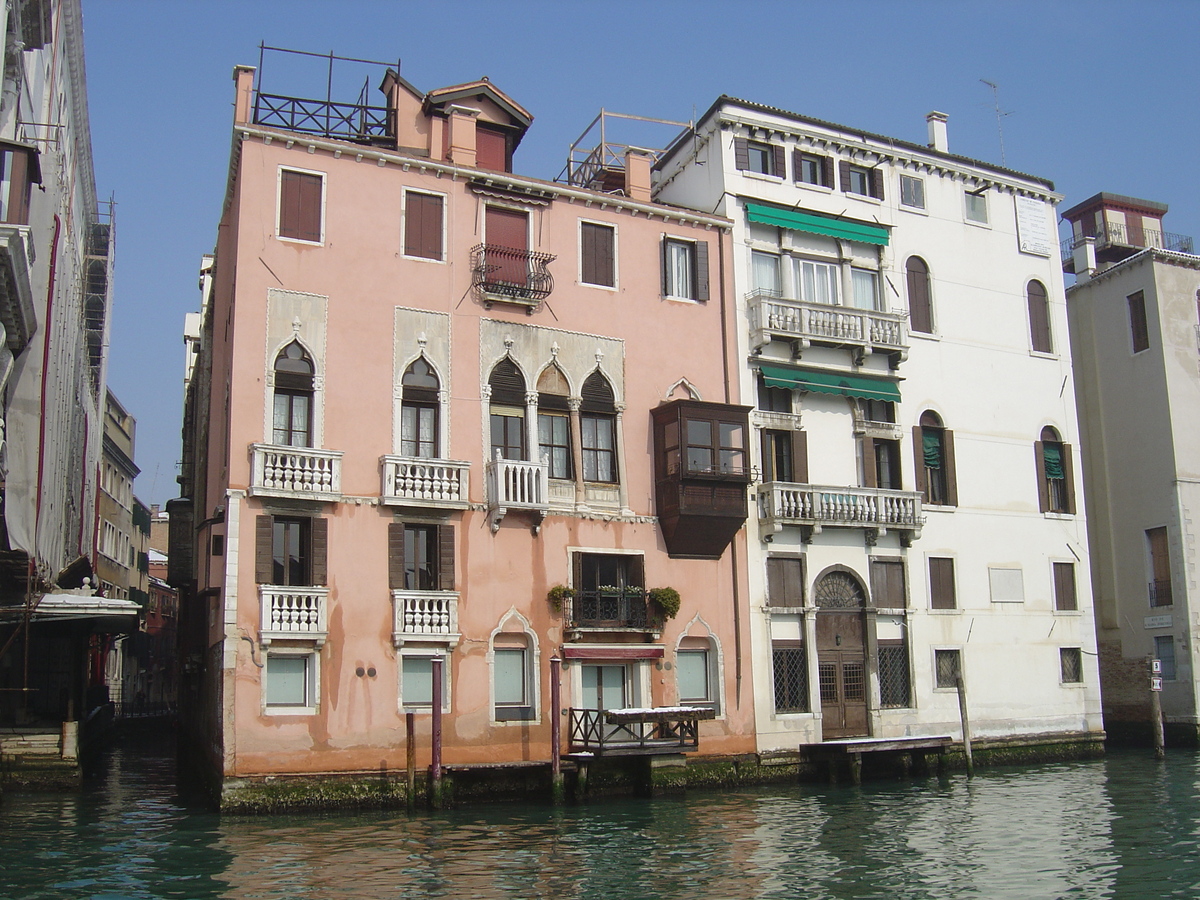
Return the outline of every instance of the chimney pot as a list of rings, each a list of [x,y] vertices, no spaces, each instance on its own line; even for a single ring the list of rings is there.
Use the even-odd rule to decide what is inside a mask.
[[[948,152],[947,122],[948,115],[938,111],[931,111],[926,116],[928,127],[928,146],[932,149],[942,152]]]

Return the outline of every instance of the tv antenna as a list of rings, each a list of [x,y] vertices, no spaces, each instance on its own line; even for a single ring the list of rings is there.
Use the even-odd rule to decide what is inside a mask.
[[[993,95],[993,106],[996,117],[999,139],[1002,165],[1006,165],[1006,158],[1003,135],[1002,124],[1002,119],[1012,114],[1012,111],[1005,111],[1000,108],[998,97],[998,85],[994,82],[981,78],[980,81],[991,88]]]

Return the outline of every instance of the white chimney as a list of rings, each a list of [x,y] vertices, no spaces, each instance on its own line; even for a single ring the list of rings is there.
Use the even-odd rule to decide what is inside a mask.
[[[947,126],[948,114],[936,111],[931,111],[925,116],[928,124],[928,146],[932,149],[943,152],[948,152]]]
[[[1088,280],[1094,275],[1097,268],[1097,263],[1095,247],[1096,238],[1092,236],[1084,236],[1074,245],[1072,254],[1077,284]]]

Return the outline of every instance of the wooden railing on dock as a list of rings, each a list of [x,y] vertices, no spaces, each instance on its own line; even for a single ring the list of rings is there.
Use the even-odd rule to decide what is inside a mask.
[[[698,721],[715,718],[715,709],[699,707],[667,707],[650,709],[624,709],[618,710],[570,709],[569,755],[585,754],[600,756],[674,754],[698,750]]]

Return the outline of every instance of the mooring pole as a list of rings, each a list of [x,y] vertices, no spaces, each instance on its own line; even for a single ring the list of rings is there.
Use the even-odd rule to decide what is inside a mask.
[[[552,798],[555,803],[562,802],[564,793],[561,766],[561,659],[557,656],[553,656],[550,661],[551,680],[550,684],[551,750]]]
[[[1150,691],[1152,730],[1156,760],[1165,760],[1165,739],[1161,700],[1162,677],[1161,672],[1161,660],[1150,658]]]
[[[440,809],[442,805],[442,712],[443,656],[434,656],[431,662],[432,688],[432,756],[430,768],[430,781],[429,800],[432,808]]]
[[[415,780],[416,768],[415,713],[409,710],[405,715],[406,729],[406,756],[407,778],[407,806],[410,811],[415,808]]]
[[[960,672],[956,677],[956,684],[963,738],[963,744],[967,767],[968,777],[973,777],[974,771],[966,693],[964,680]]]

